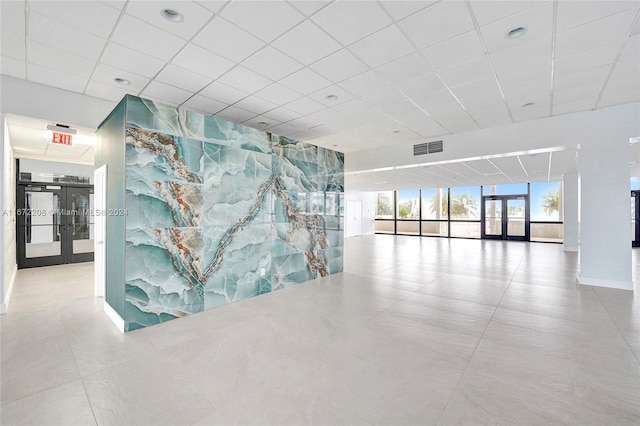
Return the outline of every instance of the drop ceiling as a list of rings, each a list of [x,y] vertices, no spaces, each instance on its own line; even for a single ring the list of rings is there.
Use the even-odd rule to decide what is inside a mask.
[[[418,143],[439,136],[640,101],[640,2],[607,0],[489,1],[472,0],[412,1],[103,1],[2,1],[0,73],[112,101],[128,93],[210,114],[282,135],[349,153],[388,145]],[[539,176],[543,181],[573,167],[576,152],[544,154],[552,161],[517,156],[496,160],[480,160],[423,167],[425,175],[446,176],[464,183],[478,177],[506,176],[505,181]],[[173,9],[183,14],[183,22],[175,23],[162,18],[162,9]],[[407,169],[402,172],[406,182],[419,181],[423,170]],[[520,38],[508,38],[508,32],[521,26],[526,30]],[[129,80],[127,87],[115,83],[116,77]]]

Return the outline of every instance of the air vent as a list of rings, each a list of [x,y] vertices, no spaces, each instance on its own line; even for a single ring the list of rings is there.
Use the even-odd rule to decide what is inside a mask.
[[[417,144],[413,146],[414,150],[414,156],[443,152],[443,141],[441,140],[439,141],[429,142],[425,143]]]

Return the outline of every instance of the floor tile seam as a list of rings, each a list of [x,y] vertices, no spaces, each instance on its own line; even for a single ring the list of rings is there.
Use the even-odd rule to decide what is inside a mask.
[[[519,262],[513,273],[509,282],[505,288],[500,299],[496,305],[492,314],[484,328],[484,329],[480,336],[459,377],[449,396],[435,424],[440,424],[440,421],[450,403],[453,396],[456,392],[464,375],[469,367],[480,344],[483,340],[486,333],[501,303],[504,296],[508,290],[512,280],[525,257],[527,253],[526,249],[522,254]]]
[[[481,320],[484,321],[484,318],[477,316],[472,315],[467,313],[439,307],[435,306],[427,305],[412,301],[407,301],[403,300],[403,302],[408,303],[433,310],[436,310],[437,312],[441,312],[453,314],[457,316],[459,315],[469,319]],[[447,298],[442,296],[433,296],[438,297]],[[456,299],[452,299],[448,298],[451,300],[458,300]],[[484,306],[491,306],[489,305],[481,305]],[[468,302],[471,303],[476,303],[474,302]],[[411,295],[407,296],[410,297]]]
[[[90,398],[89,399],[89,394],[86,387],[83,377],[81,377],[80,380],[81,383],[84,391],[85,392],[85,396],[89,405],[96,426],[99,424],[97,419],[93,405]]]
[[[48,386],[37,391],[20,397],[2,402],[0,406],[4,406],[7,404],[19,401],[39,394],[56,388],[60,386],[66,385],[73,382],[77,380],[81,380],[82,378],[78,376],[78,377],[68,380],[62,382],[54,385]]]
[[[607,314],[614,325],[616,329],[623,339],[624,340],[639,366],[640,366],[640,356],[634,351],[629,342],[615,320],[613,318],[606,304],[602,300],[599,295],[597,291],[593,290],[596,296],[603,306]]]

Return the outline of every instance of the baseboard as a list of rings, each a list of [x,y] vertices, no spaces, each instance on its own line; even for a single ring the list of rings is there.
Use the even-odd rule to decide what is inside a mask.
[[[111,320],[116,326],[120,332],[124,333],[125,331],[125,322],[119,314],[105,301],[104,302],[104,311]]]
[[[15,264],[13,269],[8,288],[6,296],[4,303],[0,304],[0,314],[5,314],[7,311],[10,301],[11,296],[15,281],[17,273],[17,264]]]
[[[628,282],[624,281],[605,280],[597,278],[593,278],[581,276],[579,272],[577,274],[577,280],[579,284],[584,285],[601,287],[608,288],[625,290],[629,290],[633,291],[633,282],[629,281]]]
[[[567,252],[578,252],[579,250],[577,246],[570,246],[564,245],[563,250]]]

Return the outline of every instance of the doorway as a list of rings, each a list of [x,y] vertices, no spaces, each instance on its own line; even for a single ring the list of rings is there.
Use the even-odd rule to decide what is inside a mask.
[[[632,245],[634,247],[640,247],[640,191],[635,190],[631,192],[631,223]]]
[[[510,240],[529,241],[530,231],[529,201],[527,195],[490,195],[482,197],[481,214],[482,239],[493,239]]]
[[[93,261],[94,255],[93,186],[87,185],[31,184],[18,184],[16,205],[18,268],[24,268]]]

